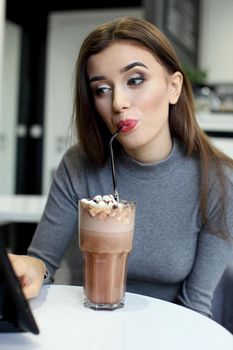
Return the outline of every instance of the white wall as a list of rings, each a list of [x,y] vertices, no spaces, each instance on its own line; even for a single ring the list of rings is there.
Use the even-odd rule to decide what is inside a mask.
[[[71,143],[71,132],[70,128],[73,102],[72,93],[73,88],[74,68],[75,64],[81,44],[86,35],[99,24],[112,20],[117,17],[130,15],[132,16],[143,17],[143,12],[141,8],[129,9],[84,11],[56,13],[51,14],[49,20],[46,72],[47,72],[46,81],[45,106],[44,145],[43,180],[43,193],[47,195],[51,183],[53,171],[55,170],[65,151]]]
[[[4,34],[5,16],[5,0],[0,0],[0,112],[1,110],[1,106],[2,96],[1,91],[2,93],[2,68],[3,54],[4,46],[3,48],[4,42]],[[1,127],[1,123],[0,125]]]
[[[4,150],[4,143],[3,128],[2,123],[3,125],[2,117],[3,113],[2,112],[2,99],[3,101],[2,94],[2,88],[3,80],[2,76],[3,68],[2,66],[3,62],[4,42],[4,37],[5,17],[5,0],[0,0],[0,167],[1,169],[3,164]],[[0,194],[3,185],[1,183],[2,178],[0,176]]]
[[[3,60],[4,42],[4,36],[5,18],[5,0],[0,0],[0,137],[1,137],[1,118],[2,112],[1,114],[2,92],[2,82],[3,84],[2,77],[3,68],[2,65]],[[1,138],[0,139],[0,163],[1,165],[2,146],[2,142]]]
[[[200,31],[200,45],[199,60],[201,68],[207,69],[208,73],[208,83],[233,83],[233,0],[202,0],[201,10]],[[203,115],[200,119],[200,125],[206,129],[216,131],[233,131],[233,114],[228,114],[226,115],[222,114]],[[216,138],[212,138],[215,145],[218,147],[228,155],[233,158],[233,138]]]
[[[208,83],[227,82],[233,83],[233,0],[202,0],[201,14],[200,49],[199,61],[201,67],[208,70]]]
[[[14,193],[15,189],[16,147],[16,121],[18,109],[19,66],[20,58],[20,50],[21,30],[19,26],[10,22],[6,22],[4,34],[4,44],[2,72],[2,79],[3,87],[1,96],[2,98],[0,120],[0,134],[2,137],[1,167],[0,178],[0,194],[9,194]]]

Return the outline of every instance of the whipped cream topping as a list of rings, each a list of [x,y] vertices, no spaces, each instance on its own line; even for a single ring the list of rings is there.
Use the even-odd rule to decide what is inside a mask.
[[[82,208],[88,212],[89,216],[99,218],[97,219],[105,220],[109,217],[113,218],[117,220],[123,220],[128,222],[129,219],[132,215],[132,204],[125,201],[121,202],[118,203],[113,196],[114,195],[109,194],[111,195],[103,195],[105,196],[98,195],[90,199],[83,198],[80,202]]]
[[[101,196],[102,195],[97,195],[91,199],[85,199],[85,198],[81,200],[82,203],[88,205],[101,208],[111,208],[114,206],[120,207],[124,204],[120,203],[119,203],[114,199],[113,195],[109,194],[111,195],[107,195]]]

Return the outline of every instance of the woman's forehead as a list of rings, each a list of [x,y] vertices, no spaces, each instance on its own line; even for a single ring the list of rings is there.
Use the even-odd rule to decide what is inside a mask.
[[[159,63],[154,54],[146,47],[142,45],[135,43],[131,41],[116,41],[111,43],[108,47],[96,54],[92,55],[88,58],[87,65],[87,71],[98,70],[101,66],[103,69],[103,63],[105,68],[110,67],[110,69],[113,65],[122,65],[122,68],[132,62],[137,61],[144,61],[152,64],[157,62],[157,64]]]

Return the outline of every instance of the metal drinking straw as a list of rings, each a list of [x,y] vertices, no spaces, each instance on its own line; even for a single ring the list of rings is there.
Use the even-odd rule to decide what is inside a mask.
[[[115,171],[114,158],[112,144],[114,140],[121,128],[121,126],[113,135],[110,140],[109,144],[110,154],[111,163],[112,177],[114,192],[114,197],[119,204],[120,198],[119,200],[119,195],[117,189],[116,178]]]

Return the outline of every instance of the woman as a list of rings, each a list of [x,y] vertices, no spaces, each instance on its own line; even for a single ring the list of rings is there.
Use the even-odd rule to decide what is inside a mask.
[[[233,161],[214,147],[196,122],[191,86],[182,69],[170,44],[161,32],[151,24],[141,19],[129,18],[122,18],[101,26],[88,35],[82,46],[77,63],[74,113],[79,144],[72,147],[65,154],[57,170],[45,210],[26,257],[11,256],[13,265],[22,283],[25,294],[28,298],[37,295],[43,282],[52,281],[54,273],[71,238],[77,231],[77,203],[80,198],[112,193],[111,171],[108,153],[108,143],[112,134],[121,126],[121,129],[114,144],[116,173],[120,198],[137,201],[136,225],[133,250],[129,259],[127,290],[156,297],[183,305],[211,317],[211,301],[213,293],[232,255],[233,199]],[[46,269],[49,275],[44,279]]]

